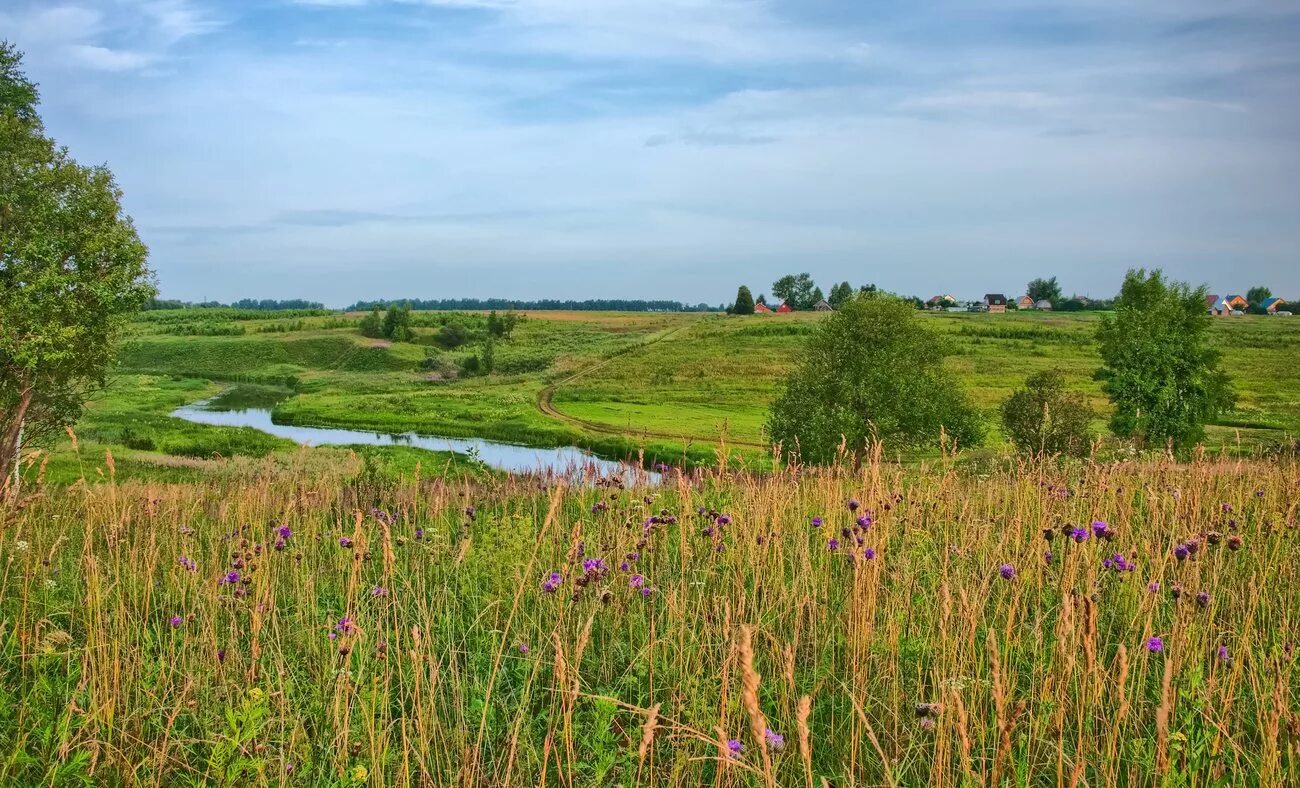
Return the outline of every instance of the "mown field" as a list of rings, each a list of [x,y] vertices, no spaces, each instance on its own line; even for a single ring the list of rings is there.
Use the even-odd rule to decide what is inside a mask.
[[[1300,781],[1300,683],[1294,645],[1300,618],[1300,470],[1294,462],[1213,458],[1184,464],[1152,460],[1113,463],[1025,465],[979,474],[951,461],[907,466],[875,460],[854,471],[799,469],[764,475],[699,471],[654,488],[622,489],[619,483],[546,489],[521,479],[366,481],[346,467],[258,461],[242,475],[216,472],[186,484],[133,481],[32,489],[18,505],[0,508],[0,785],[723,785],[1293,785]]]
[[[763,470],[771,465],[762,430],[767,412],[806,337],[821,317],[814,314],[739,317],[687,314],[541,312],[527,315],[509,338],[495,340],[492,375],[462,373],[466,360],[483,354],[487,338],[483,314],[414,313],[414,342],[393,343],[361,336],[358,316],[317,311],[178,310],[146,313],[132,326],[113,385],[91,405],[77,432],[87,450],[75,456],[67,442],[49,457],[51,478],[79,479],[85,457],[111,447],[126,474],[156,469],[165,479],[186,473],[178,457],[209,461],[233,457],[292,456],[292,444],[248,429],[197,426],[167,416],[177,406],[223,392],[271,408],[278,423],[493,439],[535,446],[583,445],[605,456],[686,465],[729,463]],[[926,314],[918,318],[951,340],[955,355],[946,362],[988,417],[988,454],[1007,451],[997,424],[996,408],[1030,373],[1047,368],[1061,368],[1071,386],[1086,393],[1102,416],[1095,425],[1104,434],[1107,405],[1096,380],[1095,314]],[[1300,319],[1240,317],[1216,320],[1212,332],[1239,393],[1238,409],[1209,428],[1210,447],[1246,454],[1300,433]],[[410,471],[420,459],[419,451],[367,449],[373,462]],[[450,320],[466,327],[466,344],[451,349],[440,344],[442,325]]]

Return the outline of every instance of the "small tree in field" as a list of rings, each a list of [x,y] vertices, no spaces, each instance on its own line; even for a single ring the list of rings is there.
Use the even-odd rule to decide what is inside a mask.
[[[22,446],[53,438],[79,417],[84,399],[103,384],[126,322],[157,293],[147,263],[147,250],[121,206],[122,195],[107,167],[80,166],[66,151],[46,136],[36,111],[37,87],[22,75],[20,53],[6,42],[0,42],[0,493],[16,467]]]
[[[1045,300],[1054,304],[1062,300],[1062,292],[1056,277],[1054,276],[1048,279],[1038,278],[1029,282],[1027,286],[1027,295],[1036,302]]]
[[[789,456],[813,463],[833,462],[842,440],[857,457],[873,438],[898,448],[938,443],[942,431],[962,445],[977,445],[984,433],[977,413],[953,379],[942,369],[942,361],[949,351],[945,342],[917,319],[911,303],[894,297],[861,295],[850,299],[819,325],[801,352],[798,366],[789,374],[784,391],[771,408],[766,432]]]
[[[752,315],[755,311],[755,304],[751,292],[747,286],[743,285],[739,287],[735,303],[732,309],[732,313],[738,315]]]
[[[377,306],[372,311],[362,318],[359,324],[359,329],[363,336],[374,338],[379,338],[384,336],[383,331],[383,318]]]
[[[1026,379],[1024,388],[1016,390],[1002,405],[1001,414],[1004,430],[1020,452],[1027,454],[1061,454],[1083,457],[1087,452],[1092,441],[1088,426],[1095,415],[1082,393],[1065,391],[1063,375],[1055,369],[1036,373]]]
[[[1205,287],[1193,289],[1184,283],[1167,282],[1160,271],[1129,271],[1114,306],[1114,316],[1104,316],[1097,332],[1103,366],[1098,375],[1114,408],[1110,423],[1112,431],[1121,436],[1132,437],[1147,445],[1171,445],[1182,450],[1195,444],[1204,438],[1204,424],[1233,406],[1234,398],[1228,377],[1219,366],[1221,353],[1209,343],[1208,331],[1213,322],[1205,310]]]
[[[410,309],[409,304],[398,305],[391,304],[384,316],[382,326],[382,335],[395,342],[410,341],[414,335],[411,326]]]

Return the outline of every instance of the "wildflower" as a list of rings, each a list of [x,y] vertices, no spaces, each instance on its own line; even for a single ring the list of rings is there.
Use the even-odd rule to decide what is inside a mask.
[[[355,627],[353,619],[350,617],[346,616],[339,619],[335,626],[335,630],[337,634],[347,635],[355,631]]]
[[[1081,543],[1087,540],[1089,536],[1088,530],[1081,527],[1073,527],[1070,532],[1071,538],[1077,543]]]
[[[1049,550],[1044,552],[1045,563],[1050,565],[1053,562],[1054,558],[1052,551]]]
[[[1208,591],[1202,590],[1196,594],[1196,603],[1200,608],[1204,609],[1208,608],[1210,601],[1210,596]]]
[[[1148,588],[1149,593],[1155,594],[1159,592],[1160,588],[1160,583],[1154,580],[1149,583]]]
[[[216,656],[219,663],[224,663],[226,656],[226,652],[224,648],[218,648],[216,652]]]
[[[518,650],[520,654],[529,654],[530,649],[527,643],[522,643],[522,642],[518,644]]]
[[[424,536],[424,529],[420,527],[416,527],[414,533],[414,538],[418,541],[423,540]]]
[[[183,620],[179,615],[175,615],[170,618],[169,623],[172,628],[178,628],[183,624]]]
[[[715,518],[715,523],[719,526],[724,526],[729,525],[732,521],[731,516],[727,514],[721,514]]]
[[[602,558],[588,558],[583,561],[583,569],[585,574],[592,575],[597,575],[604,574],[609,570]]]
[[[824,522],[822,516],[813,516],[811,519],[811,523],[812,527],[817,528],[821,528]]]
[[[233,569],[219,580],[219,584],[237,584],[240,580],[240,573],[236,570]]]
[[[1111,536],[1110,528],[1106,522],[1098,520],[1092,523],[1092,529],[1095,536],[1105,539]]]
[[[375,598],[387,596],[388,592],[386,588],[377,585],[372,588],[371,593],[372,597],[376,597]]]
[[[1181,584],[1175,583],[1170,589],[1170,593],[1172,598],[1176,600],[1180,599],[1183,590]]]
[[[1226,543],[1229,550],[1233,551],[1237,551],[1243,546],[1243,538],[1236,534],[1231,534],[1228,538]]]
[[[857,525],[864,531],[870,528],[873,523],[872,517],[868,514],[864,514],[857,518]]]
[[[832,537],[828,541],[828,551],[835,551],[839,549],[840,543],[838,539]]]
[[[769,750],[775,752],[781,751],[785,746],[785,742],[784,737],[767,728],[764,734],[766,744]]]
[[[1016,571],[1014,567],[1010,564],[1004,564],[999,567],[999,572],[1003,579],[1009,580],[1014,578]]]
[[[1152,653],[1159,653],[1163,651],[1164,647],[1163,640],[1157,636],[1151,636],[1146,643],[1147,650]]]
[[[285,549],[287,544],[284,539],[277,539],[274,544],[274,548],[276,552],[281,552]]]
[[[352,769],[351,776],[354,783],[363,783],[367,781],[369,775],[368,770],[364,765],[358,765]]]
[[[644,586],[639,590],[643,598],[649,598],[653,593],[653,589],[648,586]]]
[[[737,739],[732,739],[727,741],[727,748],[732,758],[739,758],[744,749],[744,745]]]
[[[1174,556],[1179,561],[1185,561],[1189,556],[1191,551],[1186,543],[1177,545],[1174,549]]]
[[[26,552],[29,547],[29,543],[24,540],[17,540],[15,543],[15,547],[18,552]]]
[[[292,535],[292,529],[286,524],[278,526],[277,533],[279,539],[287,541]]]
[[[180,556],[178,559],[178,564],[187,571],[192,572],[197,572],[197,567],[196,562],[186,556]]]
[[[922,729],[926,731],[932,731],[938,726],[934,719],[930,718],[924,718],[920,720],[919,724]]]
[[[466,507],[464,511],[465,515],[471,520],[475,519],[476,515],[476,511],[475,506],[471,505]]]
[[[1211,531],[1206,534],[1206,542],[1212,546],[1218,545],[1222,539],[1222,534],[1217,531]]]
[[[1230,661],[1229,652],[1227,646],[1221,644],[1217,650],[1217,656],[1220,661],[1226,663]]]
[[[561,574],[557,572],[552,572],[546,580],[542,584],[542,590],[547,593],[553,593],[563,583],[563,578]]]
[[[630,577],[628,583],[630,588],[637,589],[644,587],[644,577],[638,573]]]
[[[353,541],[348,537],[344,536],[339,538],[338,542],[341,547],[347,549],[353,547]]]
[[[629,562],[625,560],[619,564],[619,570],[625,572],[630,571],[630,566]]]
[[[873,560],[876,556],[876,552],[872,548],[869,547],[864,550],[863,556],[865,560]]]
[[[855,512],[860,507],[860,503],[854,498],[850,498],[847,504],[848,508],[851,512]]]

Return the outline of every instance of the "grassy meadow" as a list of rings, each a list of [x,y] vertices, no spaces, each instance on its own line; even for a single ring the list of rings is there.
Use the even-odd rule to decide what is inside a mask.
[[[84,449],[74,454],[68,441],[49,454],[48,478],[68,482],[84,476],[85,457],[113,449],[122,475],[175,477],[179,458],[215,461],[236,457],[255,460],[270,453],[286,461],[297,451],[289,442],[246,428],[200,426],[168,416],[177,406],[221,394],[271,409],[277,423],[482,438],[541,447],[579,445],[607,457],[688,466],[727,464],[761,471],[772,466],[762,430],[768,409],[804,340],[821,318],[817,314],[735,317],[702,314],[537,312],[527,315],[509,338],[494,342],[494,371],[489,375],[462,373],[466,360],[484,353],[486,315],[457,313],[414,313],[414,342],[393,343],[361,336],[358,315],[312,310],[273,312],[217,309],[147,312],[140,317],[124,342],[113,385],[93,402],[76,430]],[[997,407],[1029,374],[1046,368],[1062,368],[1070,386],[1085,393],[1102,416],[1094,426],[1104,436],[1107,404],[1093,375],[1099,363],[1093,338],[1096,315],[1025,312],[1002,315],[927,313],[918,317],[950,340],[955,354],[946,362],[983,412],[991,429],[984,454],[1008,451],[997,424]],[[1209,428],[1209,446],[1246,455],[1300,434],[1300,320],[1246,316],[1216,320],[1212,331],[1239,394],[1237,410]],[[397,472],[410,472],[419,461],[419,452],[372,448],[359,451]],[[440,344],[440,330],[449,321],[466,327],[466,344],[451,349]],[[103,474],[102,460],[90,470]]]
[[[1300,623],[1300,551],[1295,540],[1300,470],[1294,462],[1226,459],[1016,466],[979,474],[948,460],[909,465],[873,461],[856,470],[788,469],[762,476],[699,470],[651,488],[624,489],[617,479],[550,489],[524,477],[370,479],[305,452],[175,484],[107,479],[102,483],[36,490],[0,513],[0,785],[494,785],[1285,785],[1300,781],[1300,683],[1293,643]]]

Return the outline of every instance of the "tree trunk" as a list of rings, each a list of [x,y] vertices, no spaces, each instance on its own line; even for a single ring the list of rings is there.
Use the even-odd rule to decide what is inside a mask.
[[[20,442],[26,413],[31,403],[33,396],[32,386],[28,385],[23,390],[16,408],[10,415],[4,434],[0,438],[0,491],[12,484],[11,493],[16,492]]]

